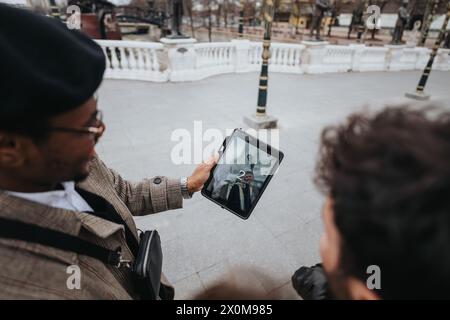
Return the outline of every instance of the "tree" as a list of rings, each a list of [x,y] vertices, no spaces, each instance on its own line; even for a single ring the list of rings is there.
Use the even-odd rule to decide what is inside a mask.
[[[224,21],[224,25],[226,29],[228,25],[228,18],[229,4],[228,0],[224,0],[223,3],[223,7]]]
[[[212,42],[212,19],[211,0],[206,0],[207,5],[208,19],[208,36],[209,42]]]
[[[185,0],[185,4],[186,10],[188,14],[190,20],[190,24],[191,28],[192,37],[195,38],[194,22],[193,19],[193,1],[191,0]]]
[[[222,1],[217,1],[218,3],[216,14],[216,26],[219,27],[220,27],[220,19],[221,13],[223,9],[222,5],[223,7]]]

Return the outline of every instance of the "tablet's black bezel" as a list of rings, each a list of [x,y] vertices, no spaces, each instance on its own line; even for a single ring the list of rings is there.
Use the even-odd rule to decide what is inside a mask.
[[[210,191],[207,190],[207,189],[213,178],[217,163],[210,172],[210,175],[208,179],[205,183],[201,191],[202,195],[223,208],[231,212],[236,215],[242,219],[247,220],[250,216],[260,199],[270,181],[275,174],[284,156],[282,152],[261,141],[255,137],[248,134],[244,131],[240,129],[235,129],[232,134],[228,137],[226,137],[222,145],[223,149],[221,153],[218,162],[222,158],[226,151],[228,141],[230,141],[235,136],[242,139],[246,142],[251,144],[257,148],[258,150],[261,149],[265,152],[270,155],[278,154],[277,161],[271,172],[263,184],[259,193],[252,206],[246,215],[243,215],[242,212],[237,212],[227,207],[226,203],[213,198]]]

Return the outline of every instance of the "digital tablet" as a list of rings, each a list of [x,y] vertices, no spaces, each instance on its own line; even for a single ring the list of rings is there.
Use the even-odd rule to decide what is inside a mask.
[[[248,219],[263,193],[279,166],[283,158],[283,153],[269,145],[248,134],[240,129],[235,129],[232,135],[225,139],[219,152],[220,156],[217,163],[211,171],[210,176],[201,191],[202,195],[243,219]]]

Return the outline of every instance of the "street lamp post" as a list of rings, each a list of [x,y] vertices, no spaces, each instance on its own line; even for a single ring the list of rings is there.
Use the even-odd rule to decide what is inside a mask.
[[[239,26],[238,33],[240,38],[244,37],[243,36],[243,32],[244,26],[243,27],[244,13],[244,9],[243,0],[241,0],[239,4],[239,10],[240,8],[239,15]]]
[[[269,60],[271,56],[270,50],[271,38],[271,30],[275,10],[273,0],[265,0],[264,17],[264,22],[265,30],[263,42],[262,65],[259,80],[259,84],[257,105],[256,114],[249,117],[245,117],[244,120],[247,124],[253,128],[259,129],[274,128],[277,126],[277,119],[267,115],[266,110],[268,82],[268,72]]]
[[[268,66],[269,60],[271,56],[270,50],[271,38],[271,30],[274,13],[274,8],[272,0],[266,0],[266,12],[264,12],[265,28],[264,38],[263,43],[262,64],[260,76],[259,81],[258,104],[257,109],[257,115],[262,116],[266,116],[267,85],[268,87]]]
[[[447,13],[443,24],[438,37],[431,52],[429,60],[424,70],[418,85],[415,93],[406,93],[405,95],[406,97],[418,100],[428,100],[430,97],[430,95],[423,93],[429,76],[432,70],[432,66],[435,58],[437,54],[439,48],[444,38],[450,17],[450,0],[447,6]]]
[[[426,14],[423,20],[423,23],[421,35],[421,39],[419,43],[420,48],[421,47],[425,46],[426,40],[428,36],[429,30],[430,29],[433,18],[436,12],[439,1],[440,0],[429,0],[428,4],[427,2]]]
[[[210,43],[212,40],[212,15],[211,0],[208,0],[208,37]]]

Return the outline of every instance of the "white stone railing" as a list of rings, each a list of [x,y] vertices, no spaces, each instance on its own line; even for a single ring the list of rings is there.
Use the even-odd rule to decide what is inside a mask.
[[[235,71],[235,46],[229,42],[218,42],[216,43],[203,43],[195,44],[194,48],[196,56],[196,68],[199,72],[201,78],[206,78],[206,77],[218,74],[230,73]]]
[[[117,79],[129,79],[153,81],[194,81],[220,74],[259,71],[262,61],[262,43],[245,40],[233,40],[229,42],[207,43],[188,43],[166,46],[160,43],[153,43],[130,41],[119,41],[97,40],[105,53],[107,61],[107,69],[104,78]],[[305,44],[272,43],[270,48],[271,54],[269,65],[269,72],[278,72],[299,74],[306,73],[314,74],[318,73],[343,72],[422,70],[428,61],[431,50],[426,48],[411,48],[400,46],[368,47],[363,45],[354,45],[344,46],[305,42]],[[432,69],[439,70],[450,70],[450,49],[440,49]],[[167,65],[164,71],[162,65]]]
[[[306,66],[309,73],[341,72],[347,72],[352,70],[353,62],[353,57],[355,53],[355,48],[348,46],[327,45],[323,47],[322,52],[316,51],[316,59],[311,59],[309,66]]]
[[[384,28],[394,28],[397,21],[398,14],[394,13],[390,14],[386,14],[382,13],[378,23],[379,27]],[[436,16],[432,23],[430,27],[431,30],[435,30],[437,31],[441,29],[445,17],[444,13]],[[341,14],[338,16],[339,26],[349,26],[351,22],[352,13],[347,13],[345,14]],[[450,30],[450,24],[447,28],[447,30]]]
[[[270,46],[271,57],[270,62],[270,71],[290,73],[303,73],[302,66],[302,56],[305,46],[298,44],[274,43]],[[259,71],[262,63],[262,55],[263,47],[261,42],[249,42],[248,58],[248,62],[250,65],[252,70]]]
[[[386,66],[386,70],[391,71],[418,70],[423,70],[428,62],[431,50],[427,48],[416,47],[418,48],[410,48],[396,49],[391,47],[389,52],[388,61],[388,65]],[[449,60],[450,49],[439,49],[433,65],[433,70],[437,70],[446,71],[450,70],[450,58]]]
[[[106,63],[107,67],[105,73],[105,78],[114,79],[125,79],[142,80],[160,82],[168,81],[168,71],[162,72],[160,69],[160,62],[158,58],[158,52],[162,52],[164,48],[163,44],[158,43],[131,41],[101,40],[95,40],[102,48],[106,58]]]
[[[437,56],[435,61],[436,65],[436,68],[439,70],[446,71],[450,71],[450,49],[440,49]],[[424,66],[426,65],[426,61],[423,65]]]
[[[387,58],[389,49],[385,47],[366,47],[362,45],[354,45],[353,47],[355,50],[353,60],[352,71],[382,71],[386,70],[387,62]]]
[[[214,75],[235,72],[236,48],[232,42],[217,42],[215,43],[185,43],[183,46],[170,44],[167,49],[167,53],[169,64],[169,81],[191,81],[200,80]]]

